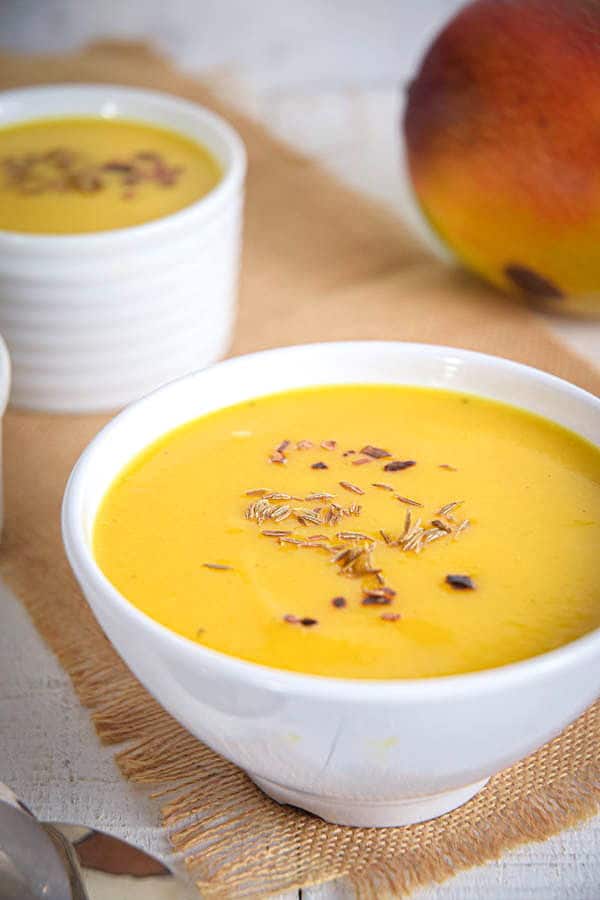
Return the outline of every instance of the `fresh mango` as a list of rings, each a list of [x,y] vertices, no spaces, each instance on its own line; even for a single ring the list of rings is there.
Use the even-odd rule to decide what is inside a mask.
[[[600,0],[476,0],[459,11],[430,46],[409,89],[403,123],[408,169],[416,197],[429,224],[462,263],[502,289],[525,296],[555,310],[600,317]]]

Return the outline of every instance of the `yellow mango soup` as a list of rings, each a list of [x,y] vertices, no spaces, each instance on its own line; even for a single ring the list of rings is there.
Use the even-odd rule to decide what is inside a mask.
[[[204,196],[219,182],[221,175],[219,164],[205,148],[180,134],[140,122],[95,117],[36,120],[0,129],[0,229],[24,233],[51,234],[78,234],[130,227],[163,217],[182,209]]]
[[[143,452],[119,476],[100,505],[93,536],[96,561],[114,586],[135,606],[180,635],[230,655],[277,668],[329,676],[361,678],[427,677],[469,672],[525,659],[573,640],[600,625],[598,549],[600,545],[600,452],[578,436],[548,421],[506,405],[459,393],[400,386],[326,386],[263,397],[209,414],[170,433]]]

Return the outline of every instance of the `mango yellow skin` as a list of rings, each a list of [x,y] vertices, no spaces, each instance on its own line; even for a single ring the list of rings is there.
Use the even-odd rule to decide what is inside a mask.
[[[409,90],[404,125],[409,170],[418,202],[433,229],[464,264],[498,287],[556,311],[600,316],[600,55],[600,4],[583,0],[480,0],[465,7],[444,29],[429,50]]]
[[[600,625],[600,593],[597,556],[600,537],[600,451],[568,431],[509,406],[440,390],[371,385],[326,387],[264,397],[208,415],[165,436],[132,461],[111,486],[98,512],[93,537],[94,554],[101,569],[123,595],[146,614],[181,635],[233,656],[282,669],[349,678],[413,678],[469,672],[524,659],[564,644]],[[342,528],[363,531],[380,540],[373,555],[397,593],[390,607],[362,606],[360,581],[340,576],[325,551],[278,544],[242,515],[251,500],[244,492],[262,487],[300,496],[319,490],[334,493],[339,504],[361,503],[361,515],[335,527],[267,523],[261,527],[292,529],[296,535],[334,534]],[[453,500],[465,500],[456,516],[470,518],[472,527],[457,538],[438,540],[417,556],[383,544],[378,529],[399,535],[407,508],[390,493],[371,485],[378,481],[390,483],[401,493],[425,504],[411,513],[428,521],[440,506]],[[341,452],[367,443],[389,449],[397,459],[415,459],[418,464],[401,472],[383,472],[384,459],[355,467]],[[315,441],[314,449],[286,451],[288,460],[283,466],[268,462],[269,453],[284,439]],[[475,591],[455,591],[444,582],[450,573],[469,574],[477,586]],[[308,628],[283,621],[286,615],[316,618],[319,624]],[[358,496],[339,487],[343,479],[359,486],[366,492]],[[336,439],[336,451],[321,449],[320,440]],[[399,621],[382,621],[381,612],[401,613]],[[231,572],[205,568],[205,562],[231,566]],[[330,601],[343,594],[347,607],[335,608]],[[315,461],[324,461],[328,469],[311,469]],[[451,463],[457,472],[439,467]]]
[[[139,122],[93,117],[41,119],[0,129],[0,159],[47,152],[60,147],[75,151],[87,166],[100,165],[110,160],[127,160],[140,151],[159,153],[169,167],[181,166],[183,170],[175,184],[168,186],[147,182],[134,187],[132,196],[126,198],[121,179],[115,175],[104,175],[105,186],[101,190],[88,193],[72,190],[25,194],[9,184],[0,168],[0,229],[23,233],[58,235],[63,234],[79,234],[125,228],[142,224],[177,212],[207,194],[220,181],[221,173],[218,163],[206,149],[183,136],[171,131]]]

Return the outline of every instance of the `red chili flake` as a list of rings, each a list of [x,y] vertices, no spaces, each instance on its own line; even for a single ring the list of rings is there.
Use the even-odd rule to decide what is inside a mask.
[[[312,464],[311,467],[312,469],[316,469],[320,470],[324,469],[328,469],[328,467],[324,462],[320,461]]]
[[[359,466],[357,465],[362,465],[373,462],[373,459],[365,456],[366,457],[360,457],[352,461],[352,465]]]
[[[143,150],[145,151],[140,151],[135,154],[135,157],[142,160],[146,160],[156,162],[161,162],[161,155],[154,151],[147,151]]]
[[[131,172],[133,170],[133,166],[129,163],[123,161],[115,160],[110,160],[101,167],[106,171],[111,171],[127,173]]]
[[[298,624],[300,623],[300,619],[296,616],[291,614],[287,614],[283,617],[283,621],[290,624]]]
[[[391,613],[387,612],[381,614],[380,617],[383,621],[393,622],[397,621],[401,619],[401,614],[397,613]]]
[[[391,601],[396,595],[396,591],[390,587],[385,585],[379,588],[369,589],[364,591],[365,595],[387,599]]]
[[[345,597],[341,596],[337,596],[332,599],[331,604],[336,608],[343,608],[347,606],[347,601]]]
[[[282,453],[289,447],[291,442],[288,440],[283,440],[275,449],[276,452]]]
[[[448,574],[445,579],[446,583],[452,587],[459,590],[471,590],[475,589],[475,585],[470,576],[458,574]]]
[[[320,446],[324,449],[331,451],[335,450],[337,446],[337,442],[334,440],[325,440],[321,442]]]
[[[375,459],[383,458],[387,458],[391,456],[391,455],[387,450],[369,445],[367,445],[362,448],[360,452]]]
[[[362,600],[362,605],[368,606],[371,605],[388,605],[392,602],[390,598],[373,593],[366,593]]]
[[[315,619],[310,617],[305,617],[299,620],[301,625],[304,626],[309,627],[318,624],[318,620]]]
[[[396,460],[386,464],[384,467],[384,471],[390,472],[403,470],[411,467],[417,464],[415,460],[406,460],[402,461]]]

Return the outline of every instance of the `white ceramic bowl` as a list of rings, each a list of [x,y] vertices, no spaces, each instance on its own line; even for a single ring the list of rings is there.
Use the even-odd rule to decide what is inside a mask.
[[[10,349],[13,366],[12,403],[52,411],[89,411],[116,408],[170,380],[214,362],[228,347],[234,315],[241,242],[243,191],[246,162],[243,144],[234,130],[223,119],[198,106],[165,94],[107,85],[61,85],[0,92],[0,126],[33,119],[69,115],[89,115],[137,120],[176,130],[205,145],[220,162],[224,177],[209,194],[173,215],[138,226],[90,234],[49,236],[0,231],[0,328]]]
[[[384,681],[325,678],[276,670],[233,658],[179,637],[135,608],[111,586],[94,561],[89,540],[98,505],[114,477],[133,456],[168,430],[207,412],[264,393],[309,385],[348,383],[396,383],[450,388],[518,404],[566,426],[600,446],[600,400],[570,384],[536,370],[497,358],[443,347],[385,342],[359,342],[288,347],[233,359],[168,385],[121,413],[93,441],[77,463],[67,487],[63,509],[64,540],[71,565],[100,624],[129,667],[161,704],[196,736],[247,771],[251,778],[273,798],[305,808],[337,823],[376,826],[399,825],[427,819],[450,810],[473,796],[490,776],[534,750],[573,720],[597,697],[600,687],[600,629],[556,650],[522,662],[478,673],[425,679]]]

